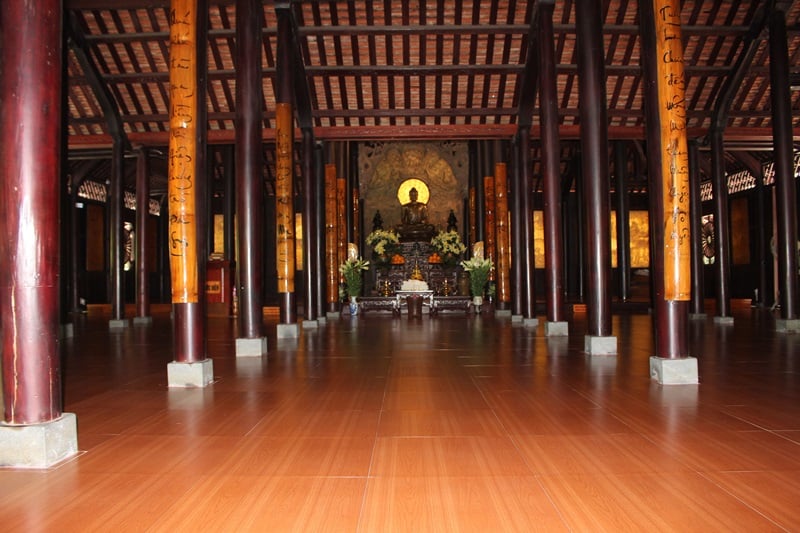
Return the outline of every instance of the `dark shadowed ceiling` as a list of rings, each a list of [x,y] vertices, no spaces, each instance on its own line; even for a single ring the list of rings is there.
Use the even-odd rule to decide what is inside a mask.
[[[315,137],[319,140],[510,139],[516,132],[522,100],[531,99],[534,108],[532,157],[538,162],[538,99],[522,89],[531,42],[531,22],[537,2],[508,0],[407,1],[292,1],[290,9],[294,15]],[[107,150],[112,140],[108,106],[116,107],[124,133],[132,145],[166,147],[168,140],[168,2],[160,0],[65,0],[71,43],[68,59],[69,146],[73,156],[81,150]],[[777,7],[786,11],[789,40],[790,73],[800,77],[800,1],[780,2],[757,0],[684,0],[682,12],[689,136],[704,141],[722,93],[733,91],[725,132],[727,171],[736,172],[750,162],[770,159],[771,133],[768,33],[759,26],[760,11]],[[644,120],[637,2],[633,0],[603,0],[602,5],[609,140],[628,140],[643,154]],[[209,0],[208,79],[208,142],[220,146],[235,142],[235,2]],[[560,129],[565,161],[576,148],[580,130],[574,1],[555,1],[554,18]],[[276,3],[263,3],[263,118],[267,183],[273,174],[271,150],[274,123],[277,32]],[[794,138],[800,139],[800,92],[792,92]],[[744,68],[740,82],[730,87],[736,68]],[[106,103],[98,93],[98,83],[111,97]],[[751,59],[739,67],[748,51]]]

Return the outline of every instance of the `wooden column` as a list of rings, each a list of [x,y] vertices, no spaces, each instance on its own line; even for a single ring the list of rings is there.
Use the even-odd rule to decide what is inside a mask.
[[[688,144],[689,156],[690,206],[690,230],[692,237],[691,276],[692,282],[690,306],[690,314],[699,318],[705,316],[704,302],[705,298],[704,273],[702,243],[702,209],[701,202],[699,156],[697,142],[691,140]]]
[[[563,259],[564,250],[561,205],[560,160],[560,145],[558,129],[558,104],[557,100],[553,22],[553,5],[549,3],[541,3],[539,7],[538,27],[539,37],[538,49],[539,55],[538,59],[540,76],[539,91],[542,156],[542,164],[544,207],[543,218],[545,257],[546,312],[548,322],[564,322],[563,309],[564,292]]]
[[[236,201],[236,197],[235,193],[236,185],[234,146],[230,145],[224,147],[222,152],[223,164],[224,195],[223,202],[223,221],[224,243],[224,257],[230,264],[232,268],[236,268],[235,264],[236,258],[236,247],[234,243],[236,236],[235,225]]]
[[[714,130],[710,133],[711,141],[711,156],[714,227],[715,261],[714,266],[717,275],[716,282],[716,313],[715,320],[727,321],[731,320],[730,289],[731,272],[729,199],[727,179],[724,167],[724,147],[722,131]]]
[[[124,281],[123,265],[124,261],[123,218],[122,214],[124,207],[124,149],[120,138],[113,141],[112,154],[111,173],[107,204],[108,228],[108,260],[110,283],[111,325],[121,325],[125,316]]]
[[[691,251],[689,165],[685,118],[686,114],[684,94],[686,79],[684,74],[683,53],[680,35],[680,6],[677,0],[649,0],[640,4],[642,21],[641,32],[645,70],[645,95],[647,116],[648,168],[651,195],[652,239],[651,275],[654,289],[655,331],[655,354],[657,358],[679,359],[688,357],[688,302],[691,296],[690,257]]]
[[[304,318],[308,321],[316,320],[317,310],[315,284],[318,274],[315,262],[317,235],[317,221],[318,211],[315,207],[314,144],[313,131],[309,128],[302,131],[303,138],[302,161],[303,183],[303,216],[302,220],[303,234],[303,272],[304,294]]]
[[[237,67],[235,132],[236,136],[235,152],[236,216],[238,231],[238,259],[236,265],[238,272],[238,337],[244,339],[257,339],[263,337],[263,308],[264,228],[265,220],[262,169],[263,164],[262,145],[262,112],[263,108],[261,54],[261,26],[263,6],[259,0],[238,0],[236,12],[236,51]]]
[[[335,164],[325,164],[325,214],[326,224],[325,239],[327,282],[327,310],[331,312],[338,311],[339,295],[338,297],[339,279],[338,262],[339,250],[338,221],[339,217],[338,208],[338,196],[336,170]]]
[[[314,148],[314,172],[315,176],[314,185],[315,204],[317,213],[315,218],[316,226],[316,238],[314,245],[315,269],[317,273],[315,287],[318,319],[326,320],[327,307],[326,294],[327,281],[326,276],[326,265],[327,213],[325,190],[326,185],[325,176],[324,150],[321,142],[316,142]]]
[[[595,0],[576,0],[577,55],[579,78],[582,168],[587,229],[586,242],[586,265],[588,272],[587,317],[587,335],[591,337],[611,336],[610,280],[609,177],[606,103],[603,46],[601,5]]]
[[[613,146],[616,198],[616,226],[617,248],[618,292],[620,301],[627,301],[630,293],[631,261],[630,242],[630,211],[627,184],[627,151],[624,141],[614,141]]]
[[[517,253],[521,254],[523,258],[522,265],[523,305],[522,314],[524,320],[533,320],[536,315],[535,263],[533,225],[532,186],[532,164],[530,158],[530,128],[523,128],[518,131],[519,143],[520,186],[519,193],[521,201],[522,247]]]
[[[789,64],[786,23],[786,15],[782,10],[776,8],[770,15],[769,24],[770,78],[773,133],[775,156],[775,172],[777,225],[778,285],[780,302],[780,315],[782,320],[797,320],[798,304],[797,216],[796,189],[793,161],[792,104],[789,89]]]
[[[526,255],[526,243],[523,239],[523,220],[527,215],[523,210],[523,199],[521,157],[522,148],[519,143],[519,136],[515,136],[511,146],[511,174],[509,195],[510,199],[511,227],[511,261],[510,265],[511,271],[510,283],[511,287],[512,315],[522,318],[525,305],[524,272],[527,266],[525,259]]]
[[[347,257],[348,212],[347,207],[348,192],[347,191],[347,179],[339,176],[336,181],[337,233],[337,265],[343,263]],[[337,173],[339,172],[337,165]]]
[[[137,152],[136,181],[136,219],[135,232],[136,254],[135,262],[137,275],[136,290],[136,300],[137,318],[149,318],[150,312],[148,238],[149,200],[150,188],[148,155],[146,149],[140,147]]]
[[[508,309],[511,299],[510,274],[510,247],[508,214],[509,216],[507,190],[508,192],[507,167],[506,163],[496,163],[494,181],[496,219],[496,236],[495,247],[497,255],[496,267],[497,275],[496,284],[497,288],[496,299],[498,309],[504,310]]]
[[[197,166],[197,119],[199,102],[197,42],[198,22],[201,16],[196,0],[172,0],[170,14],[170,119],[168,173],[169,228],[168,242],[172,287],[175,361],[179,363],[194,363],[205,359],[204,341],[205,333],[200,301],[199,251],[197,204],[198,200],[197,179],[202,169]]]
[[[293,108],[293,56],[290,12],[285,9],[276,10],[278,18],[276,73],[276,178],[275,183],[276,195],[277,270],[280,323],[285,324],[296,324],[295,281],[295,233],[293,181],[293,139],[294,131]]]
[[[0,219],[0,319],[2,323],[2,363],[4,422],[15,425],[39,424],[53,421],[62,415],[61,373],[58,341],[59,321],[59,206],[62,108],[61,89],[61,45],[62,9],[59,0],[43,0],[39,2],[0,2],[0,19],[3,25],[3,42],[0,48],[0,63],[3,67],[0,84],[0,165],[3,169],[0,184],[0,203],[4,212]]]

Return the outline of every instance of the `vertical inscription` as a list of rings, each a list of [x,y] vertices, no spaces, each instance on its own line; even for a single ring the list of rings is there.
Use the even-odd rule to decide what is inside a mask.
[[[339,275],[337,257],[338,259],[338,237],[337,222],[338,218],[337,201],[337,189],[336,166],[333,164],[326,164],[325,169],[325,222],[326,226],[325,241],[327,276],[327,302],[334,305],[338,300]]]
[[[509,215],[507,193],[507,168],[505,163],[496,163],[495,168],[494,184],[495,196],[496,224],[496,243],[497,297],[500,302],[511,302],[510,281],[510,248],[509,225],[508,217]]]
[[[295,247],[293,197],[293,156],[292,152],[293,144],[293,125],[292,106],[288,103],[276,103],[276,216],[277,238],[277,277],[279,293],[293,293],[295,289],[294,285],[295,267]]]
[[[655,17],[657,78],[662,158],[664,221],[664,283],[666,300],[689,300],[691,295],[690,259],[691,247],[689,209],[689,182],[688,149],[686,134],[686,110],[685,91],[686,83],[681,36],[680,4],[678,0],[653,0]]]
[[[170,124],[168,158],[168,192],[169,230],[168,242],[170,257],[173,303],[194,303],[198,301],[198,287],[195,186],[196,172],[196,125],[195,118],[197,113],[196,38],[196,25],[197,15],[196,0],[172,0],[170,14],[170,51],[169,68]]]

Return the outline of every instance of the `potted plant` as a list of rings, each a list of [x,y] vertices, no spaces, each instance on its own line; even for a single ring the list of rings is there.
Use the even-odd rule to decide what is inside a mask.
[[[362,272],[368,270],[369,266],[369,262],[361,258],[356,257],[348,259],[339,266],[339,270],[343,277],[344,283],[344,292],[349,301],[351,315],[356,315],[358,310],[357,297],[360,295],[362,287]]]
[[[470,274],[470,288],[473,298],[473,303],[479,310],[484,294],[484,288],[488,280],[490,271],[494,267],[491,258],[486,258],[475,257],[461,262],[461,266]]]
[[[447,231],[441,231],[431,239],[431,245],[436,251],[442,259],[443,263],[446,267],[452,267],[456,265],[458,257],[466,250],[466,247],[457,231],[451,230]]]

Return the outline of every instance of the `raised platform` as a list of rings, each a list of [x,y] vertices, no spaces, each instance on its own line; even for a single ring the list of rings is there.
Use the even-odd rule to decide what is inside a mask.
[[[399,316],[408,310],[403,297],[394,296],[387,296],[359,297],[358,300],[361,313],[372,312],[388,314]],[[425,305],[429,310],[429,314],[434,316],[441,312],[461,312],[468,313],[471,308],[472,298],[467,296],[438,296],[434,295],[426,299]]]

